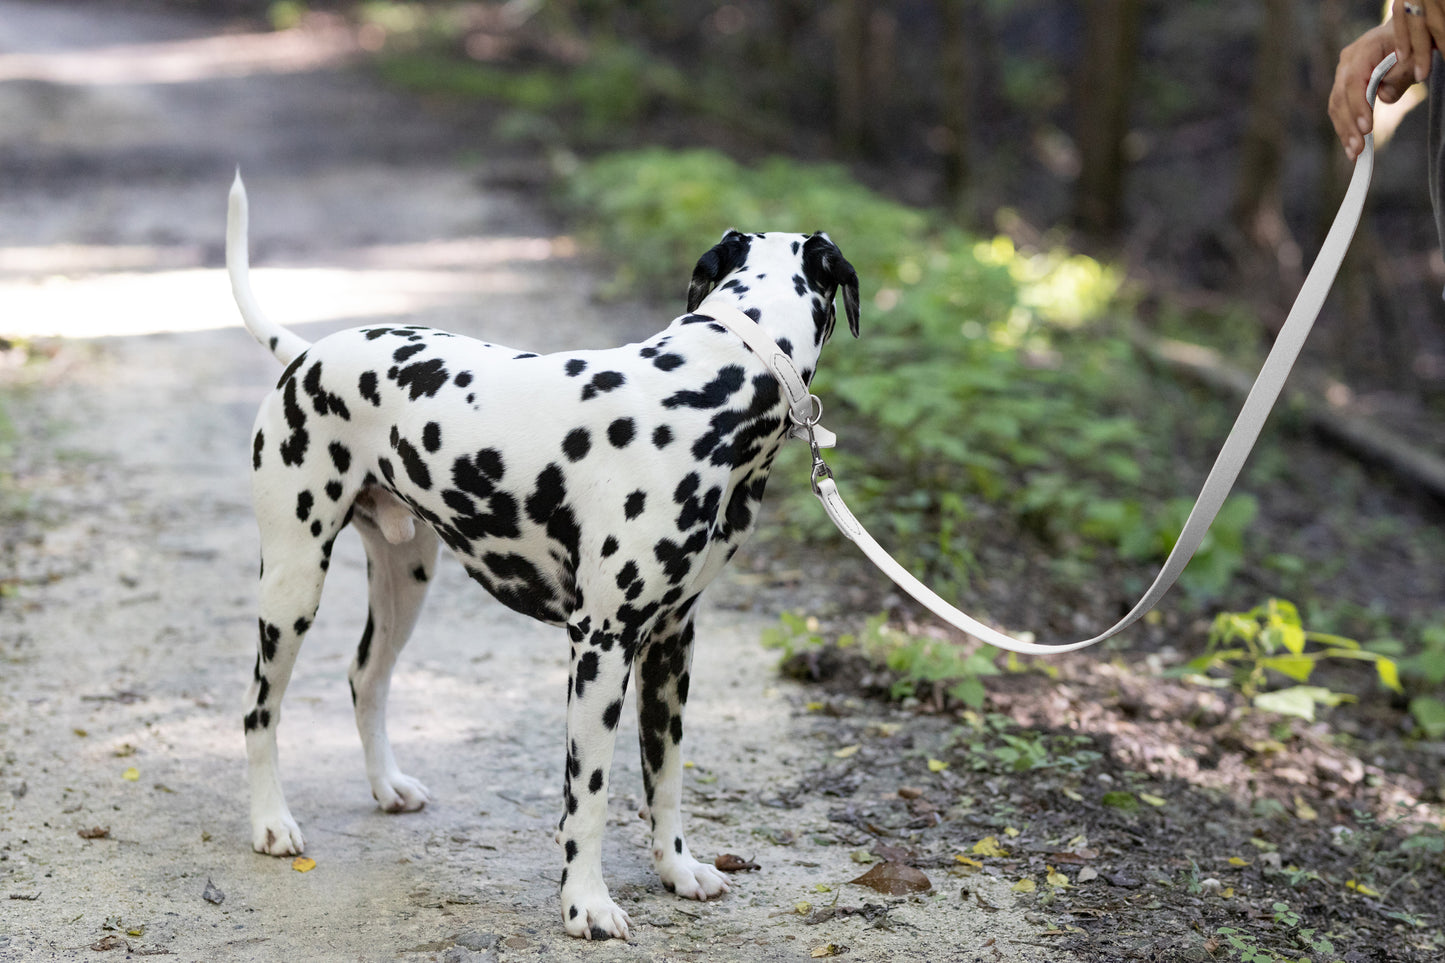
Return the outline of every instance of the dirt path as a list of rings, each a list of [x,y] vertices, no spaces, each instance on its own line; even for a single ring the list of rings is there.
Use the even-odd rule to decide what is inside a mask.
[[[255,537],[246,490],[248,425],[277,368],[237,326],[219,263],[225,190],[237,161],[249,175],[257,288],[278,318],[311,337],[364,320],[397,315],[538,350],[620,343],[663,323],[657,310],[594,304],[595,280],[526,199],[484,186],[490,148],[446,118],[382,90],[345,66],[348,37],[329,33],[216,37],[224,27],[176,14],[0,0],[0,336],[65,336],[58,355],[35,373],[11,373],[12,473],[19,491],[0,508],[0,959],[105,959],[104,951],[170,954],[185,960],[799,960],[832,943],[859,960],[1057,959],[1029,943],[1041,920],[1026,921],[1003,882],[974,876],[967,895],[940,870],[928,896],[892,899],[843,883],[858,874],[849,828],[828,819],[836,800],[799,787],[838,747],[835,729],[777,676],[756,638],[777,612],[711,608],[702,616],[688,748],[694,851],[739,853],[763,865],[715,904],[686,903],[662,891],[647,866],[633,723],[620,738],[605,860],[613,893],[637,923],[631,945],[582,945],[563,937],[555,905],[560,859],[550,838],[560,801],[566,648],[558,633],[514,615],[477,591],[455,565],[445,564],[392,691],[397,752],[438,798],[422,814],[381,815],[369,799],[346,691],[345,669],[364,617],[364,558],[353,535],[339,542],[321,613],[288,692],[281,750],[291,800],[317,865],[309,873],[249,851],[239,701],[253,661]],[[809,925],[796,904],[892,905],[882,928],[875,912]]]

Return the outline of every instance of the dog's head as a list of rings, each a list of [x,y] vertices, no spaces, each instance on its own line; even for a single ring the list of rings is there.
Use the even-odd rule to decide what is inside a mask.
[[[803,235],[770,233],[749,235],[730,229],[717,244],[698,260],[688,290],[687,309],[693,312],[717,285],[726,282],[729,276],[747,270],[754,277],[769,275],[792,282],[799,296],[810,291],[819,295],[822,301],[816,314],[821,343],[831,334],[836,318],[834,298],[841,291],[850,331],[856,338],[859,333],[859,281],[856,271],[825,232]],[[738,284],[750,283],[747,279],[739,278]]]

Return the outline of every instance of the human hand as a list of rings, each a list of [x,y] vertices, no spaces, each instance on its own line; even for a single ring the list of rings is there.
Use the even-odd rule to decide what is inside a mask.
[[[1408,65],[1416,82],[1425,80],[1430,71],[1432,50],[1438,49],[1445,53],[1445,0],[1394,0],[1391,21],[1395,47],[1401,63]]]
[[[1328,104],[1328,111],[1335,130],[1351,161],[1355,160],[1363,149],[1365,135],[1373,131],[1373,112],[1366,97],[1369,80],[1375,68],[1391,51],[1397,51],[1393,22],[1388,22],[1369,31],[1342,50]],[[1399,63],[1383,77],[1377,89],[1377,98],[1384,103],[1396,102],[1414,82],[1414,64],[1402,56]],[[1413,19],[1421,18],[1401,13]]]

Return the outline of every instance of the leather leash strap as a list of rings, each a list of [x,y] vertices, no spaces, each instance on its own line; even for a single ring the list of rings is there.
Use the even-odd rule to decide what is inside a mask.
[[[1296,300],[1208,476],[1181,533],[1158,575],[1139,602],[1117,623],[1092,638],[1067,644],[1048,645],[1015,639],[980,622],[943,600],[890,556],[854,517],[839,493],[831,472],[821,458],[821,404],[808,391],[791,360],[753,320],[731,305],[704,303],[695,313],[711,317],[743,339],[772,369],[788,395],[793,437],[806,436],[813,450],[813,489],[831,520],[880,570],[941,619],[985,643],[1021,654],[1054,654],[1085,648],[1118,634],[1148,613],[1175,583],[1200,544],[1232,488],[1323,305],[1361,217],[1374,165],[1374,137],[1367,134],[1345,198]],[[1367,100],[1373,106],[1378,83],[1397,61],[1393,52],[1374,71],[1367,89]]]

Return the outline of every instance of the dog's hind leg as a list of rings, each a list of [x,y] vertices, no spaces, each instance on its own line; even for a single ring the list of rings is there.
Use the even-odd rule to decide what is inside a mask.
[[[323,542],[284,518],[268,518],[260,512],[262,525],[262,572],[260,590],[258,657],[246,700],[244,724],[250,788],[252,840],[255,851],[276,855],[300,854],[304,848],[304,839],[288,808],[280,781],[276,733],[279,725],[282,697],[288,684],[302,640],[316,613],[332,541]]]
[[[683,897],[704,901],[728,891],[728,882],[718,870],[693,858],[685,840],[681,807],[683,713],[688,693],[693,636],[693,608],[688,609],[669,622],[661,622],[638,656],[635,667],[637,682],[636,692],[644,784],[648,802],[652,835],[652,861],[665,887]]]
[[[429,525],[417,523],[410,538],[395,543],[396,531],[384,531],[378,523],[359,514],[354,519],[367,553],[369,594],[367,623],[349,674],[357,724],[363,746],[367,775],[373,795],[382,809],[391,812],[421,810],[431,798],[425,786],[400,771],[394,756],[386,731],[386,707],[391,675],[399,654],[410,635],[435,568],[439,538]]]

